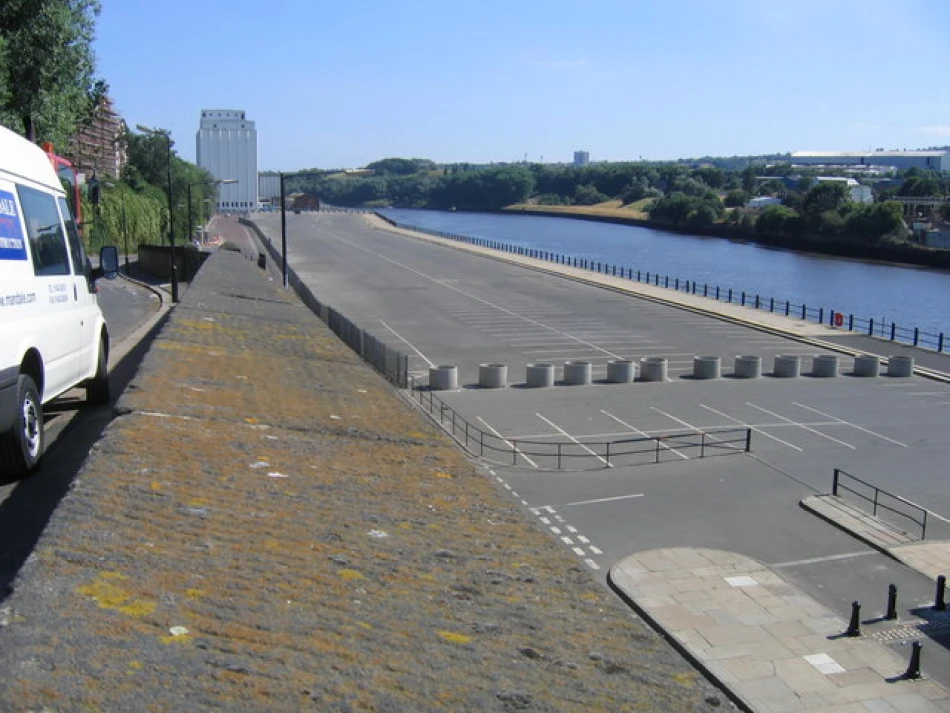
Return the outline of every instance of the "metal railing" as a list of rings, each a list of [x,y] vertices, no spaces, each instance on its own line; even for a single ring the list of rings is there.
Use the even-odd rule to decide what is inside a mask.
[[[664,462],[675,458],[706,457],[751,452],[752,428],[721,428],[706,430],[673,431],[658,435],[605,441],[549,441],[510,439],[484,431],[473,425],[409,373],[409,356],[395,349],[349,320],[341,313],[320,301],[292,269],[288,272],[290,284],[301,299],[342,341],[397,388],[406,389],[412,398],[471,454],[486,458],[497,453],[495,462],[546,469],[563,469],[566,463],[576,464],[585,459],[579,469],[588,469]],[[268,237],[250,220],[245,225],[252,227],[273,255],[275,250]]]
[[[506,465],[525,466],[542,470],[583,470],[652,464],[678,459],[701,458],[751,452],[752,428],[732,427],[705,430],[672,431],[657,435],[601,441],[557,441],[509,438],[499,434],[487,432],[469,422],[431,390],[410,375],[409,393],[457,442],[473,455]]]
[[[942,353],[948,348],[944,333],[927,332],[916,328],[907,328],[885,320],[876,321],[872,318],[863,318],[829,309],[796,303],[728,287],[724,287],[649,271],[636,270],[632,267],[619,266],[593,260],[486,239],[433,230],[392,220],[377,213],[379,217],[396,227],[423,233],[446,239],[542,260],[687,293],[755,309],[816,322],[845,330],[864,333],[869,335]]]
[[[902,518],[901,522],[908,521],[920,528],[920,540],[924,540],[926,536],[928,513],[926,509],[900,496],[893,494],[852,475],[839,468],[835,468],[834,473],[832,494],[843,498],[842,492],[850,493],[866,503],[870,504],[871,515],[877,518],[882,510]]]

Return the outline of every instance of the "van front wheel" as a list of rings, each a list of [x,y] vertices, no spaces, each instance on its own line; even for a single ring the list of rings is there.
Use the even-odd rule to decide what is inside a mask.
[[[108,357],[108,349],[105,339],[100,339],[96,375],[88,381],[86,386],[87,404],[96,406],[109,405],[111,397],[107,363]]]
[[[23,478],[37,466],[44,450],[44,425],[42,405],[35,383],[30,376],[22,374],[18,377],[17,388],[17,405],[15,422],[8,431],[0,435],[0,462],[6,475],[15,479]]]

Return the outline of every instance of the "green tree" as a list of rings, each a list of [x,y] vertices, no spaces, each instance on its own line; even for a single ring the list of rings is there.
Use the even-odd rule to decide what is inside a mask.
[[[755,228],[760,234],[769,235],[788,235],[792,236],[800,234],[804,229],[804,223],[796,211],[784,206],[773,205],[764,209],[755,221]]]
[[[573,198],[573,203],[577,205],[593,205],[610,200],[610,197],[600,192],[591,184],[577,186]]]
[[[745,205],[749,201],[750,195],[745,191],[740,189],[736,189],[731,191],[726,195],[724,203],[726,207],[740,207]]]
[[[366,168],[374,170],[378,175],[387,175],[404,176],[436,169],[436,164],[432,161],[427,159],[413,158],[409,159],[405,158],[386,158],[374,162],[367,165]]]
[[[809,190],[802,200],[801,212],[807,228],[811,231],[822,232],[822,226],[827,224],[827,219],[822,216],[829,211],[840,212],[851,201],[848,189],[845,181],[822,181]]]
[[[938,177],[932,173],[928,175],[915,175],[910,177],[905,180],[899,190],[899,195],[904,196],[937,196],[944,195]]]
[[[3,19],[0,23],[0,121],[15,128],[32,141],[47,140],[63,146],[80,124],[90,118],[95,107],[106,93],[107,87],[104,82],[95,78],[95,61],[91,45],[94,37],[95,19],[101,10],[99,0],[6,0],[2,12]]]

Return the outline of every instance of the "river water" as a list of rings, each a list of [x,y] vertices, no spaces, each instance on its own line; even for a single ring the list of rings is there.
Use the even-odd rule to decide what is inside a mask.
[[[755,295],[840,312],[860,318],[896,322],[899,326],[950,337],[950,272],[869,262],[795,252],[719,238],[673,233],[636,226],[626,226],[572,219],[532,216],[389,209],[379,212],[400,223],[472,237],[489,239],[663,275]]]

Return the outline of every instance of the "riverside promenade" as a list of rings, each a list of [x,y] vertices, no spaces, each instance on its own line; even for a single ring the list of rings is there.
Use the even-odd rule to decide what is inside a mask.
[[[7,711],[359,711],[707,711],[732,709],[732,703],[524,514],[451,440],[348,349],[293,295],[239,254],[222,250],[211,257],[168,317],[132,383],[116,404],[116,417],[92,452],[0,607],[0,709]]]
[[[667,645],[666,638],[749,711],[950,711],[950,694],[935,682],[902,678],[908,663],[872,637],[844,637],[844,623],[759,562],[698,547],[632,553],[615,564],[610,578],[633,610],[604,589],[445,436],[353,355],[295,298],[238,255],[222,252],[210,260],[172,313],[130,388],[117,404],[118,417],[100,441],[0,611],[0,708],[15,710],[641,710],[658,711],[729,710],[734,704]],[[950,549],[939,542],[926,553],[929,568],[950,564]]]

